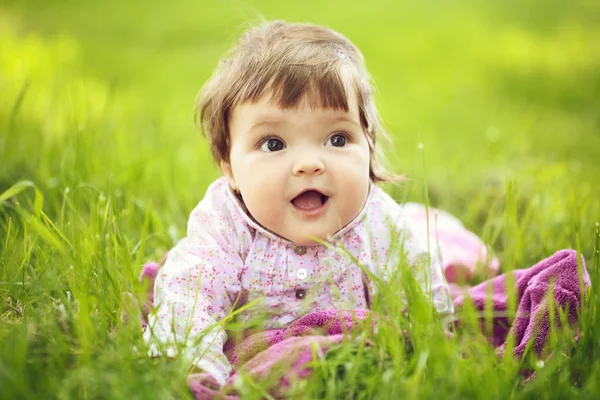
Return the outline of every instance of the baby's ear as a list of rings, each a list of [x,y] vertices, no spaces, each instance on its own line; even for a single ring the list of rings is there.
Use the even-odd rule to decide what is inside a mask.
[[[235,182],[232,171],[231,164],[227,162],[223,161],[220,162],[220,167],[222,172],[227,179],[230,185],[230,186],[235,187]]]

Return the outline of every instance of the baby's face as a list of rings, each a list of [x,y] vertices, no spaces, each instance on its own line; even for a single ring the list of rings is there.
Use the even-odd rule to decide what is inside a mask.
[[[221,168],[232,184],[238,188],[249,212],[255,220],[268,230],[295,243],[303,245],[315,243],[311,237],[325,240],[350,222],[358,215],[366,200],[369,188],[369,167],[370,155],[368,143],[360,123],[358,107],[354,94],[349,97],[349,111],[317,108],[312,110],[305,100],[295,109],[284,110],[271,103],[269,94],[253,104],[246,103],[236,106],[230,115],[229,126],[231,143],[230,163],[222,163]]]

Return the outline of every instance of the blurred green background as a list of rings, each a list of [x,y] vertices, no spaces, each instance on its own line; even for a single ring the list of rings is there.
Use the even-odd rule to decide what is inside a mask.
[[[166,222],[182,232],[188,213],[218,173],[210,158],[205,141],[194,127],[192,115],[195,96],[224,52],[244,29],[267,18],[320,23],[344,33],[361,48],[377,86],[377,101],[394,143],[387,148],[393,171],[407,174],[408,184],[391,190],[397,197],[424,201],[422,183],[426,182],[431,204],[449,210],[502,251],[506,237],[506,198],[515,203],[515,221],[526,222],[521,235],[531,235],[526,242],[538,255],[576,244],[576,235],[583,236],[583,248],[590,253],[593,223],[600,218],[598,177],[600,172],[600,7],[596,1],[413,1],[167,1],[4,1],[0,9],[0,96],[3,125],[0,138],[0,192],[21,179],[30,179],[49,197],[59,198],[64,188],[85,184],[104,192],[118,189],[121,194],[151,203]],[[546,229],[557,242],[541,240]]]

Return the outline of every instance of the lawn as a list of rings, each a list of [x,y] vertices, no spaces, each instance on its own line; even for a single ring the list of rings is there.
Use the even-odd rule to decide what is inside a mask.
[[[427,316],[410,328],[415,341],[414,352],[407,355],[393,329],[382,329],[373,340],[388,352],[368,351],[350,360],[343,350],[322,362],[312,382],[300,389],[314,397],[447,398],[561,398],[600,396],[600,300],[595,292],[600,283],[599,231],[600,208],[600,3],[588,0],[565,2],[536,0],[493,2],[462,0],[451,2],[373,0],[365,1],[146,1],[4,0],[0,6],[0,398],[189,398],[182,363],[146,357],[139,327],[133,322],[125,323],[123,292],[143,293],[136,283],[143,262],[158,259],[185,233],[187,216],[219,173],[192,118],[195,96],[223,53],[245,28],[265,18],[325,24],[347,35],[363,52],[377,88],[376,99],[392,141],[386,148],[391,169],[408,177],[405,184],[385,187],[397,199],[425,202],[453,213],[486,241],[499,257],[503,271],[526,267],[562,248],[575,248],[585,257],[594,287],[579,322],[579,342],[572,341],[572,331],[557,332],[551,344],[557,347],[553,357],[542,364],[531,358],[499,360],[476,332],[447,342]],[[248,383],[241,389],[247,398],[261,398],[261,389]],[[342,359],[348,372],[341,377],[327,372]],[[537,369],[537,379],[523,384],[523,369]],[[383,308],[399,311],[393,299]]]

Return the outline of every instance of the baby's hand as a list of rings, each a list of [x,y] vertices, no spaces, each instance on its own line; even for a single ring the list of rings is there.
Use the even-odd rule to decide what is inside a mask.
[[[196,394],[200,393],[205,394],[209,394],[216,395],[221,389],[221,385],[216,381],[214,377],[208,373],[199,368],[194,367],[188,376],[188,385],[192,391]]]

